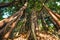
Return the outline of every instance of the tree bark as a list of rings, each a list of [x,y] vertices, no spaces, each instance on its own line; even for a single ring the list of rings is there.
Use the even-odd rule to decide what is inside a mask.
[[[43,4],[44,7],[48,12],[57,24],[60,28],[60,22],[58,18],[51,12],[51,10],[44,5]]]
[[[5,39],[7,39],[11,33],[12,31],[15,27],[19,20],[23,13],[23,10],[22,10],[20,15],[19,15],[17,19],[12,25],[10,30],[8,30],[10,31],[6,33],[3,37]],[[25,6],[25,5],[24,4],[24,6]]]
[[[48,18],[48,20],[52,22],[57,30],[59,29],[58,25],[56,23],[52,18],[47,12],[44,8],[45,12],[45,14]]]
[[[24,10],[27,8],[27,1],[22,8],[20,10],[20,15],[19,13],[16,19],[18,20],[16,21],[18,21],[22,15]],[[1,31],[0,29],[0,35],[2,32],[6,33],[3,31],[7,31],[6,30],[9,25],[13,23],[12,27],[13,25],[17,24],[12,22],[14,22],[15,21],[17,20],[12,20],[14,21],[8,23]],[[12,29],[11,28],[11,30],[12,30]],[[11,32],[10,31],[10,33],[11,33]]]
[[[36,24],[36,18],[35,20],[36,16],[34,12],[36,11],[33,11],[31,15],[31,29],[34,39],[35,40],[37,40],[36,36],[35,29],[37,25]]]

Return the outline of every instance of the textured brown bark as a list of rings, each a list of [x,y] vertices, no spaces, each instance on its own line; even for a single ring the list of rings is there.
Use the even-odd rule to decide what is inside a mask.
[[[60,22],[58,18],[51,12],[51,10],[44,5],[43,4],[44,7],[48,12],[57,24],[60,28]]]
[[[16,21],[13,22],[10,29],[3,37],[5,39],[7,39],[13,30],[17,24],[19,20],[19,18],[22,16],[19,17],[18,15],[18,19],[17,17]],[[5,30],[6,32],[6,29]]]
[[[35,27],[36,29],[36,14],[34,12],[36,11],[33,11],[31,15],[31,29],[34,39],[34,40],[38,40],[36,38]]]
[[[13,21],[13,23],[10,30],[8,30],[10,31],[6,33],[3,37],[3,39],[7,39],[11,33],[12,31],[15,27],[23,13],[23,11],[26,9],[27,5],[27,1],[21,9],[21,11],[19,15],[18,13],[18,17],[14,23]],[[7,26],[6,25],[6,27],[7,27]],[[5,28],[5,30],[6,30],[6,29]]]
[[[0,31],[0,35],[3,31],[4,34],[6,30],[9,25],[12,24],[12,23],[14,24],[12,26],[16,24],[17,23],[14,23],[12,22],[16,21],[17,18],[17,22],[19,20],[22,15],[24,10],[25,10],[27,6],[27,2],[26,2],[23,7],[18,11],[20,11],[20,15],[19,13],[16,19],[11,22],[10,22],[1,30]],[[10,35],[11,31],[10,34],[8,31],[7,35],[9,33]],[[12,27],[11,30],[12,32]]]
[[[4,19],[0,21],[0,28],[1,28],[6,25],[3,24],[5,24],[13,20],[14,20],[14,17],[15,19],[18,15],[19,13],[20,15],[20,11],[16,12],[15,14],[8,18]],[[22,6],[22,8],[23,8],[23,7]],[[20,8],[20,10],[21,10],[21,9]]]
[[[47,12],[46,10],[45,12],[44,12],[47,17],[48,17],[49,21],[51,21],[54,25],[57,30],[59,29],[58,25],[56,23],[52,18]],[[45,9],[44,8],[44,10],[45,10]]]
[[[49,18],[49,19],[54,25],[57,30],[59,30],[59,28],[55,21],[50,17]]]
[[[4,27],[7,23],[11,21],[15,18],[17,18],[12,16],[9,18],[7,18],[0,21],[0,29]]]
[[[3,39],[7,39],[11,33],[14,28],[16,24],[16,23],[15,21],[12,25],[10,30],[8,30],[10,31],[6,33],[3,37]]]
[[[20,11],[26,8],[25,7],[24,5],[20,10],[10,17],[11,18],[4,19],[1,21],[0,22],[1,23],[0,26],[1,27],[6,23],[7,23],[13,20],[15,16],[16,17],[19,13],[20,15]],[[7,20],[8,20],[8,21],[7,22]]]
[[[56,17],[60,19],[60,15],[57,13],[52,12]]]

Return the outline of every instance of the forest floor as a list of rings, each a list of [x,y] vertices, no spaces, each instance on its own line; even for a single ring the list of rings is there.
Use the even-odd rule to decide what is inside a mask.
[[[55,35],[50,34],[43,31],[44,32],[40,32],[37,27],[36,30],[36,34],[35,32],[37,40],[59,40],[59,38]],[[9,40],[32,40],[30,35],[30,31],[27,33],[22,33],[17,36],[20,36],[12,39]]]

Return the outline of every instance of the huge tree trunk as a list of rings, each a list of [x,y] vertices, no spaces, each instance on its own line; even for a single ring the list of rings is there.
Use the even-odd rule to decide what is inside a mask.
[[[33,10],[32,14],[31,15],[31,28],[34,39],[34,40],[38,40],[36,38],[36,34],[35,29],[37,26],[37,21],[35,20],[37,20],[35,11]]]
[[[9,34],[10,35],[11,32],[14,28],[17,22],[17,23],[21,16],[22,16],[23,12],[27,8],[27,2],[24,4],[24,6],[20,9],[20,13],[18,15],[16,19],[11,22],[8,23],[2,30],[0,30],[0,34],[3,32],[6,33],[6,30],[8,26],[11,25],[11,23],[13,28],[11,28],[11,30],[6,35]],[[15,22],[15,21],[17,21]],[[12,23],[13,23],[13,24]],[[4,36],[5,37],[5,36]]]
[[[57,24],[60,28],[60,22],[58,18],[51,12],[51,10],[44,5],[43,4],[44,7],[48,12]]]

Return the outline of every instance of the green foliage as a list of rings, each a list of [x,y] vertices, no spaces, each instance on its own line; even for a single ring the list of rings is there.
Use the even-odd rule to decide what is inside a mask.
[[[8,3],[14,1],[12,0],[0,0],[0,3]]]
[[[42,4],[43,2],[44,4],[45,0],[36,0],[32,1],[34,0],[29,0],[28,3],[28,7],[26,11],[28,12],[32,12],[30,11],[33,9],[37,11],[40,11],[41,7],[42,9]],[[17,11],[18,11],[21,6],[22,5],[23,5],[22,1],[21,3],[18,3],[18,5],[14,5],[10,7],[6,7],[1,9],[0,10],[3,10],[1,11],[3,15],[6,11],[7,12],[10,14],[8,15],[11,15]],[[47,0],[46,5],[55,12],[60,13],[60,5],[58,6],[59,5],[55,2],[59,2],[60,0],[49,0],[48,2]],[[8,3],[13,1],[15,0],[0,0],[0,3],[7,3],[8,1]],[[23,1],[25,0],[20,0]],[[17,1],[18,1],[19,0],[17,0]],[[1,14],[1,16],[2,16],[2,15]]]
[[[15,4],[12,6],[1,8],[0,9],[0,20],[4,19],[3,18],[3,15],[7,14],[5,15],[9,14],[10,17],[12,15],[20,9],[24,3],[24,2],[19,3],[18,1],[18,4]],[[28,17],[29,18],[30,18],[30,15],[32,14],[30,14],[33,8],[35,11],[40,11],[40,10],[42,7],[42,3],[46,2],[44,1],[46,0],[36,0],[32,1],[34,0],[29,0],[28,2],[28,6],[26,10],[26,11],[28,14],[27,13]],[[50,0],[48,1],[47,1],[45,5],[49,7],[49,8],[55,12],[59,13],[60,15],[60,5],[57,4],[60,3],[60,0]],[[0,0],[0,3],[8,3],[14,1],[12,0]],[[48,23],[46,24],[51,24],[50,21],[47,20],[46,22]],[[54,27],[50,25],[49,25],[51,30],[52,29],[54,28]],[[22,25],[24,23],[21,22],[17,25]],[[38,20],[38,24],[40,24],[41,22],[41,20]],[[25,0],[20,0],[23,1]],[[30,19],[26,19],[29,20],[30,20]],[[48,18],[47,17],[47,19],[48,19]],[[28,23],[27,22],[27,24],[28,24]],[[41,24],[41,25],[42,25],[43,24]]]
[[[46,4],[49,8],[55,12],[59,13],[60,15],[60,0],[56,0],[54,1],[50,1],[47,3]]]
[[[13,1],[19,1],[19,2],[17,2],[17,4],[13,4],[13,5],[7,7],[4,7],[4,8],[0,8],[0,20],[4,19],[4,17],[6,18],[14,14],[24,5],[25,2],[24,2],[25,0],[0,0],[0,3],[9,3]],[[34,10],[39,13],[42,7],[42,5],[45,2],[45,0],[30,0],[28,1],[28,6],[27,9],[25,11],[27,13],[26,15],[27,15],[27,21],[25,25],[27,27],[27,29],[30,29],[31,30],[30,27],[31,27],[31,14],[33,9]],[[44,25],[42,25],[43,23],[41,19],[39,19],[37,20],[38,26],[40,31],[47,31],[45,29],[47,29],[48,32],[53,33],[55,31],[55,28],[53,24],[50,20],[48,20],[49,19],[49,17],[46,18],[47,20],[45,20],[48,26],[48,27],[44,27]],[[47,2],[45,4],[47,7],[49,7],[50,9],[53,10],[54,12],[57,12],[58,14],[60,14],[60,0],[47,0]],[[21,29],[21,27],[23,27],[24,22],[20,20],[20,21],[17,23],[17,25],[13,31],[11,36],[11,39],[14,36],[15,38],[16,34],[21,34],[19,32],[21,32],[20,28]],[[23,17],[20,18],[23,19]],[[38,16],[40,16],[40,14]],[[25,30],[24,28],[23,30]],[[5,16],[3,17],[3,16]],[[7,30],[9,30],[7,29]],[[43,10],[44,11],[44,10]],[[46,11],[45,11],[46,12]],[[25,28],[25,27],[24,27]]]

